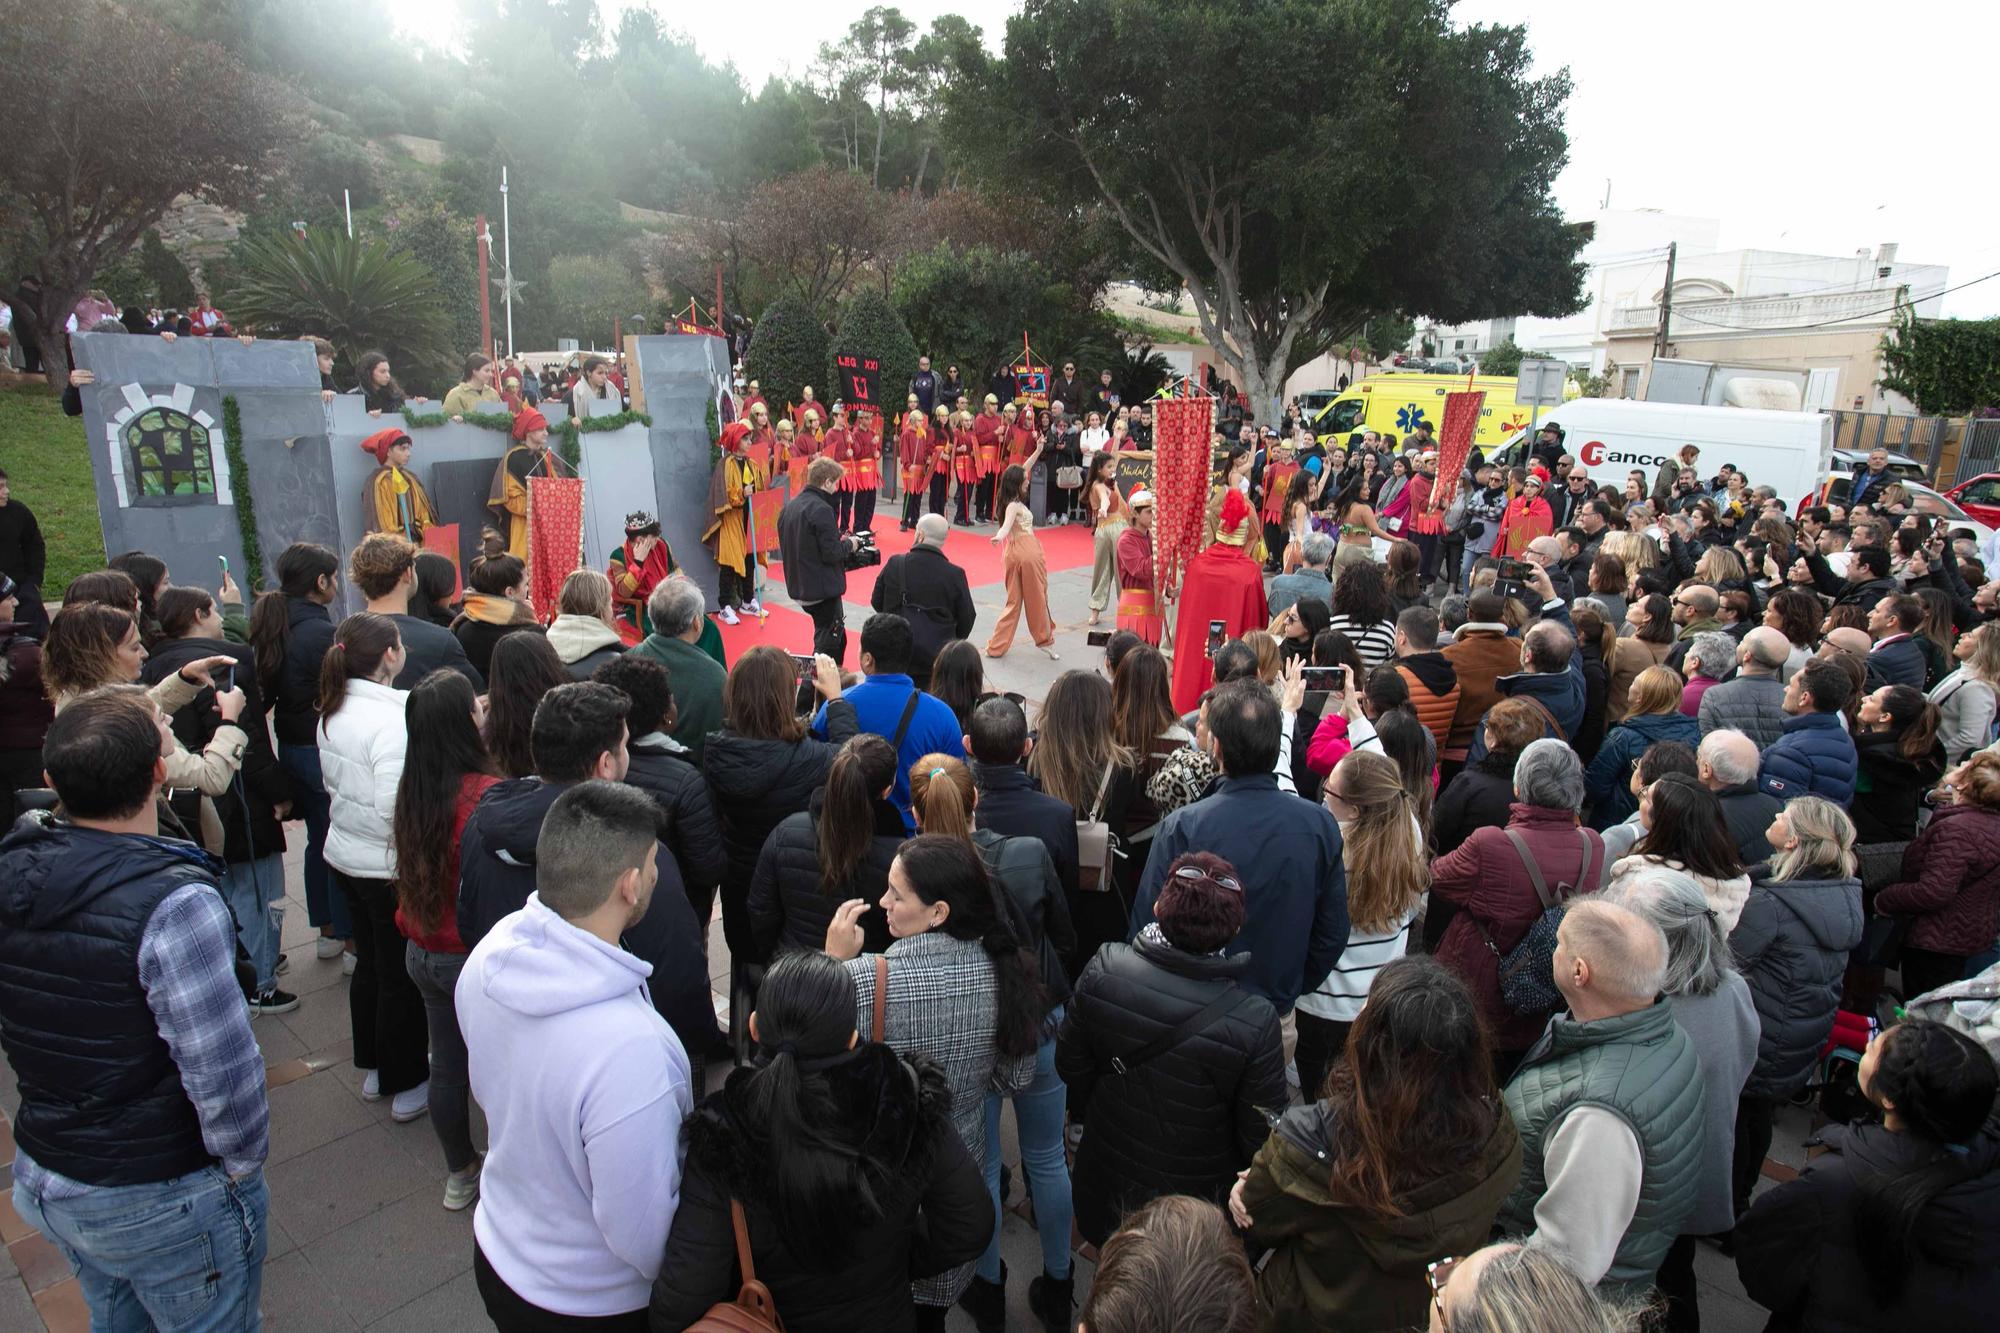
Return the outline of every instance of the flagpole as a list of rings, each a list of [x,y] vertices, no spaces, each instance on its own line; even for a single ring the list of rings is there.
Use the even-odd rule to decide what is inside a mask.
[[[503,177],[500,189],[503,207],[503,263],[506,318],[507,354],[510,359],[514,356],[514,337],[512,321],[512,306],[513,284],[511,269],[511,246],[509,192],[507,168],[503,165]]]

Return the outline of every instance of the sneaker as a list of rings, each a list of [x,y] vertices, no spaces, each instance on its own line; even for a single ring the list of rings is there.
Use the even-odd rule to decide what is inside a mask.
[[[332,960],[344,952],[345,942],[336,936],[322,935],[317,937],[315,944],[315,956],[321,960]]]
[[[351,950],[342,952],[341,961],[341,967],[344,975],[351,976],[355,973],[357,965],[357,954]]]
[[[299,996],[274,987],[251,998],[250,1009],[253,1016],[288,1013],[298,1009],[300,1004]]]
[[[746,613],[761,618],[767,614],[762,606],[759,598],[753,598],[741,608]]]
[[[379,1071],[371,1069],[365,1072],[361,1095],[364,1101],[378,1101],[382,1099],[379,1083]]]
[[[733,626],[740,624],[740,618],[733,607],[724,606],[720,611],[717,617],[723,624]]]
[[[471,1205],[478,1196],[483,1159],[476,1156],[474,1162],[463,1171],[448,1174],[443,1199],[443,1207],[450,1211],[460,1211]]]
[[[412,1088],[394,1095],[391,1105],[392,1119],[399,1123],[411,1122],[428,1112],[428,1080]]]
[[[274,975],[282,975],[286,973],[289,967],[288,956],[285,952],[279,952],[274,969]]]

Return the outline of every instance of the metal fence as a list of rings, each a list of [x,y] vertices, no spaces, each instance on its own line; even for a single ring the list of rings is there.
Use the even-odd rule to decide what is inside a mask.
[[[1980,418],[1966,421],[1958,446],[1952,480],[1941,484],[1949,485],[1991,471],[2000,470],[2000,418]]]
[[[1834,448],[1867,451],[1878,447],[1909,456],[1924,466],[1926,474],[1938,485],[1947,484],[1938,476],[1949,434],[1950,419],[1942,416],[1916,416],[1885,413],[1833,410],[1828,413],[1834,420]]]

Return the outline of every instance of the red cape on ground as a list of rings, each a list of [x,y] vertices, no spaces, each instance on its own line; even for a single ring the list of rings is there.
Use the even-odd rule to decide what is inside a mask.
[[[1174,708],[1182,714],[1194,709],[1212,680],[1212,666],[1206,655],[1209,621],[1224,621],[1224,638],[1236,638],[1253,629],[1265,629],[1270,622],[1261,569],[1236,546],[1216,543],[1189,559],[1184,570],[1174,646],[1172,688]]]

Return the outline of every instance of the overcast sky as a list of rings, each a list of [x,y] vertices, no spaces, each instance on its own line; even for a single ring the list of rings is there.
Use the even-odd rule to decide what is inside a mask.
[[[1895,240],[1903,262],[1946,264],[1953,287],[2000,270],[2000,232],[1993,224],[2000,188],[1982,147],[1991,117],[1981,98],[1986,62],[2000,42],[2000,6],[1982,2],[1886,4],[1830,0],[1808,7],[1754,0],[1685,0],[1645,9],[1605,5],[1597,0],[1460,0],[1458,22],[1524,22],[1541,71],[1568,66],[1574,85],[1567,118],[1572,153],[1556,193],[1571,216],[1589,216],[1609,188],[1613,208],[1648,207],[1722,220],[1722,245],[1841,255]],[[865,3],[829,4],[822,0],[742,0],[726,5],[657,0],[653,6],[713,60],[732,61],[754,91],[770,75],[802,75],[822,41],[837,39]],[[1016,0],[960,0],[942,5],[913,0],[897,7],[923,27],[938,13],[958,12],[983,29],[996,50]],[[406,0],[404,29],[421,40],[447,40],[456,20],[454,0]],[[1943,298],[1947,316],[2000,315],[2000,276]],[[608,25],[636,0],[600,0]]]

